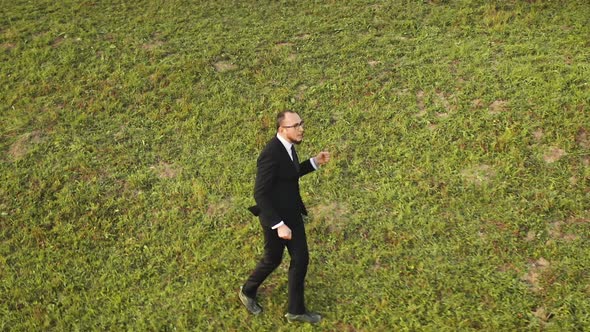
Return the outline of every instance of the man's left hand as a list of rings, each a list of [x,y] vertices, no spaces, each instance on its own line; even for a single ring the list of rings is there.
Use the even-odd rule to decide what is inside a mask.
[[[321,151],[323,152],[319,152],[314,158],[314,162],[317,164],[315,165],[323,165],[330,161],[330,156],[329,152],[325,151]]]

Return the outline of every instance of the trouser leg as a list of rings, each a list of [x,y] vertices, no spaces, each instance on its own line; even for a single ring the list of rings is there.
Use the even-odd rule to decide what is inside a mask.
[[[277,231],[263,226],[264,240],[264,255],[246,281],[242,289],[245,295],[254,298],[259,287],[264,281],[281,263],[284,251],[285,241],[278,237]]]
[[[309,255],[305,231],[305,230],[302,222],[299,226],[292,228],[292,239],[286,243],[291,259],[288,277],[288,291],[289,295],[288,308],[288,312],[292,314],[302,314],[306,312],[304,300],[304,290],[305,278],[309,262]]]

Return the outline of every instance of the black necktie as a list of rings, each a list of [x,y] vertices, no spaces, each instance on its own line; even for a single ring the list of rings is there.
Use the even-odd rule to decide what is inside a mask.
[[[296,171],[299,172],[299,162],[297,154],[295,150],[294,145],[292,145],[291,148],[293,162],[295,166]]]

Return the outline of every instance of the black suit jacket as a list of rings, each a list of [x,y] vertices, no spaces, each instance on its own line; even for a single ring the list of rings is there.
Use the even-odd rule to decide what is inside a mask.
[[[301,215],[307,215],[307,211],[300,195],[299,188],[299,178],[315,170],[309,159],[300,163],[298,172],[286,149],[279,139],[275,136],[267,144],[260,154],[257,160],[257,172],[254,190],[254,197],[257,205],[249,208],[254,215],[259,216],[262,224],[267,227],[271,227],[283,221],[288,225],[297,222],[301,222]]]

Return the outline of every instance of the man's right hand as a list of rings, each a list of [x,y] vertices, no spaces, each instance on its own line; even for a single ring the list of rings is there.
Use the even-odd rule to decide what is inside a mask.
[[[291,230],[287,225],[283,225],[279,227],[278,226],[277,230],[279,238],[287,240],[291,240],[292,232],[291,234]]]

